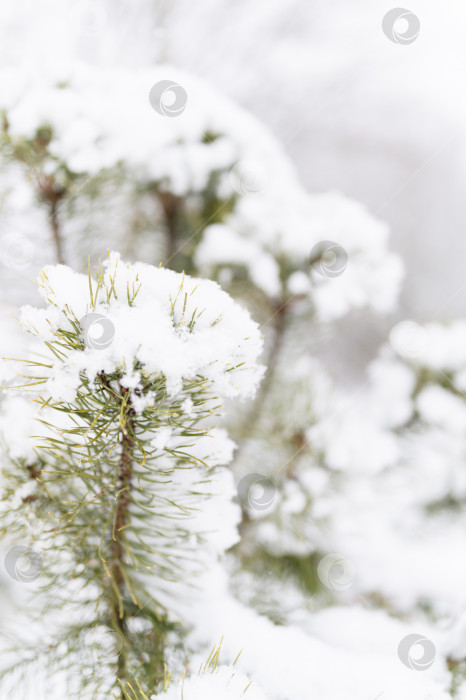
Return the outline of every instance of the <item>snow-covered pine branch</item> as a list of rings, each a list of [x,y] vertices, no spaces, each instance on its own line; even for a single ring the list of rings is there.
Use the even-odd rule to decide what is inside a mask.
[[[23,307],[20,322],[35,338],[35,343],[4,406],[0,422],[5,446],[2,475],[4,493],[2,529],[10,544],[31,546],[40,564],[37,573],[47,585],[46,606],[67,611],[57,622],[57,639],[87,668],[86,646],[90,630],[97,635],[93,649],[108,645],[106,661],[87,683],[89,693],[110,693],[121,682],[135,677],[152,692],[162,679],[167,635],[182,641],[182,620],[171,615],[170,604],[179,597],[196,596],[196,577],[237,540],[238,506],[233,503],[234,487],[232,473],[223,467],[232,459],[233,445],[223,430],[216,427],[224,397],[252,397],[264,370],[256,361],[263,345],[259,330],[248,314],[214,283],[143,264],[127,265],[113,252],[94,274],[80,275],[64,265],[44,268],[39,287],[47,308]],[[10,380],[15,362],[8,360],[2,366]],[[29,527],[31,517],[38,523],[33,534]]]
[[[260,122],[195,76],[166,65],[132,70],[74,65],[72,70],[60,65],[36,77],[25,70],[8,70],[2,75],[0,106],[4,116],[3,149],[9,179],[15,186],[4,196],[5,248],[8,252],[10,230],[37,230],[37,240],[18,240],[14,245],[35,246],[34,264],[47,249],[53,202],[43,194],[60,194],[57,217],[64,253],[79,270],[84,262],[83,249],[99,255],[106,246],[123,248],[130,259],[144,259],[156,264],[162,259],[171,268],[217,280],[233,297],[246,302],[262,325],[267,342],[267,376],[251,409],[240,412],[239,420],[230,420],[230,428],[241,447],[233,467],[237,481],[256,473],[272,484],[276,497],[271,509],[249,509],[250,518],[241,532],[262,549],[305,558],[323,544],[321,521],[328,519],[324,499],[332,484],[325,463],[325,452],[335,447],[329,441],[317,452],[308,436],[308,428],[325,421],[333,388],[322,362],[305,360],[330,323],[356,310],[371,309],[383,314],[395,309],[402,273],[401,260],[388,249],[388,228],[357,203],[337,193],[309,194],[304,188],[283,148]],[[187,97],[186,109],[174,120],[155,112],[148,99],[152,86],[169,77],[184,89]],[[61,386],[72,380],[66,375]]]
[[[9,222],[4,232],[5,246],[11,244],[11,230],[22,232],[20,245],[35,247],[34,256],[40,260],[46,238],[52,236],[56,244],[57,225],[62,242],[55,255],[83,262],[82,249],[98,255],[117,244],[130,256],[145,254],[154,265],[163,260],[171,268],[218,279],[227,290],[235,290],[246,282],[257,303],[269,314],[269,305],[294,297],[308,298],[318,317],[326,322],[346,315],[351,309],[369,307],[383,314],[395,308],[402,276],[400,258],[388,250],[388,227],[371,216],[361,205],[337,193],[309,194],[304,188],[283,148],[263,124],[197,77],[168,65],[139,69],[137,73],[121,68],[101,68],[75,65],[73,70],[61,65],[39,76],[24,69],[9,69],[0,76],[0,114],[4,117],[1,141],[6,176],[3,210]],[[163,117],[152,108],[149,99],[151,88],[169,76],[186,94],[186,109],[175,118]],[[30,240],[30,218],[36,209],[36,240]],[[9,186],[13,180],[16,186],[10,198]],[[34,199],[40,199],[42,210],[38,212]]]
[[[195,676],[190,677],[180,684],[174,684],[166,692],[152,696],[150,700],[179,700],[182,687],[184,700],[266,700],[265,694],[246,676],[238,671],[232,666],[219,666],[213,669],[207,669]]]
[[[218,646],[214,645],[207,660],[202,663],[197,673],[186,674],[186,668],[182,678],[173,679],[169,671],[165,676],[162,689],[158,693],[147,696],[141,688],[139,682],[134,685],[121,683],[125,700],[247,700],[266,700],[266,696],[260,688],[235,666],[241,652],[237,657],[236,661],[230,665],[219,665],[219,659],[222,643]]]

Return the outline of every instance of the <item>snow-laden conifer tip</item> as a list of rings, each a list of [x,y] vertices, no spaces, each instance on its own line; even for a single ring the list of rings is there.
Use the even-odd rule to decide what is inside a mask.
[[[31,332],[51,345],[53,364],[47,387],[55,400],[71,401],[78,386],[80,373],[84,372],[91,382],[100,373],[121,375],[123,384],[138,397],[144,375],[160,374],[164,376],[168,393],[174,395],[182,389],[183,381],[201,377],[210,383],[210,390],[223,397],[248,397],[254,394],[264,370],[256,361],[263,347],[260,329],[247,312],[214,282],[190,277],[184,274],[142,263],[129,264],[122,261],[118,253],[112,252],[92,275],[78,274],[65,265],[47,266],[40,275],[40,290],[47,304],[45,309],[22,307],[21,323]]]
[[[266,696],[261,689],[233,666],[219,666],[212,670],[209,669],[202,673],[184,680],[181,684],[173,683],[166,692],[151,696],[151,700],[178,700],[183,697],[187,700],[266,700]]]

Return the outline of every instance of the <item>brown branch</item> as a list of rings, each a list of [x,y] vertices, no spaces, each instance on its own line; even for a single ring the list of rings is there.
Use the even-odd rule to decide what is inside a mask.
[[[35,480],[39,480],[41,472],[38,470],[34,464],[32,464],[25,466],[28,472],[31,479]],[[35,502],[37,500],[35,494],[31,494],[21,499],[24,504],[29,503]]]
[[[51,202],[50,207],[50,218],[52,237],[55,249],[57,263],[61,264],[65,263],[63,252],[60,229],[58,219],[58,212],[57,201]]]
[[[163,210],[166,225],[167,235],[167,256],[166,265],[177,255],[178,249],[178,218],[180,199],[171,193],[169,192],[158,192],[158,198]]]
[[[59,203],[65,195],[65,189],[57,186],[51,175],[41,175],[39,179],[39,188],[42,198],[47,202],[49,209],[49,218],[53,243],[54,245],[57,263],[61,264],[65,263],[60,229],[58,217]]]
[[[124,607],[121,603],[124,593],[125,585],[123,571],[124,564],[123,560],[124,556],[123,535],[127,522],[133,466],[134,426],[133,419],[134,411],[129,402],[129,416],[123,429],[122,448],[117,486],[118,500],[117,510],[115,516],[111,554],[112,563],[110,569],[112,579],[119,592],[119,596],[114,593],[112,604],[112,617],[116,624],[122,640],[126,640],[127,626]],[[128,680],[125,650],[123,649],[118,657],[118,677],[122,680]],[[122,387],[122,394],[126,394],[128,390]]]
[[[27,469],[30,475],[31,479],[37,479],[39,478],[41,473],[34,464],[29,464],[28,466],[27,464]]]

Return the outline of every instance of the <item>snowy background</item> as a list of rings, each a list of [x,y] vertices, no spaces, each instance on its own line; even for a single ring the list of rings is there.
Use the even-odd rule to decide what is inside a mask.
[[[322,200],[322,219],[335,210],[355,222],[351,235],[371,264],[361,305],[352,299],[353,289],[341,286],[336,299],[321,286],[318,308],[329,325],[313,347],[313,362],[324,362],[336,388],[329,391],[319,365],[283,367],[285,383],[311,376],[317,401],[304,429],[314,450],[302,470],[299,494],[294,480],[283,487],[279,520],[263,520],[251,536],[273,556],[325,553],[317,577],[331,593],[331,600],[307,598],[284,568],[277,581],[237,571],[235,562],[212,572],[205,584],[208,601],[201,601],[192,615],[198,623],[191,635],[193,646],[202,649],[224,635],[225,664],[232,663],[240,647],[245,647],[241,671],[256,681],[270,700],[377,700],[441,700],[450,697],[452,660],[459,663],[466,654],[466,576],[463,557],[466,543],[466,330],[461,318],[465,314],[466,207],[463,186],[466,171],[466,99],[464,88],[466,8],[457,0],[414,0],[407,8],[420,19],[420,36],[405,46],[389,40],[382,30],[382,19],[394,5],[386,1],[261,0],[257,2],[216,0],[50,1],[19,0],[0,9],[2,84],[31,95],[45,75],[78,70],[80,84],[95,92],[96,104],[125,106],[124,86],[143,84],[146,67],[168,64],[197,76],[258,118],[281,144],[294,167],[303,189],[313,194],[336,191],[365,205],[371,216],[388,224],[391,238],[370,250],[365,229],[385,241],[385,228],[339,198]],[[2,354],[9,354],[22,343],[11,317],[22,303],[38,303],[32,281],[42,262],[38,254],[27,270],[2,265]],[[401,663],[397,650],[401,638],[418,633],[436,646],[436,661],[419,673]],[[3,237],[14,219],[24,234],[38,220],[20,212],[25,200],[11,172],[5,177],[18,198],[4,214]],[[302,492],[310,493],[317,504],[309,519],[294,523]],[[402,281],[395,264],[390,265],[385,245],[402,259],[405,271],[398,308],[391,301]],[[299,218],[276,248],[299,250]],[[134,132],[127,150],[145,152],[130,109],[124,115]],[[236,139],[252,127],[231,111],[229,129]],[[273,448],[256,447],[274,479]],[[253,450],[238,467],[241,476],[257,458]],[[343,580],[333,581],[329,572],[335,564],[343,569]],[[199,266],[209,272],[208,249],[199,256]],[[17,128],[28,128],[27,101]],[[225,568],[236,582],[233,592],[227,588]],[[258,139],[258,153],[275,149]],[[466,698],[466,690],[458,680],[457,697]],[[281,168],[281,158],[273,156],[270,168]],[[219,96],[218,115],[229,112]],[[364,310],[383,306],[382,316]],[[112,125],[121,121],[117,112],[108,118]],[[247,221],[247,207],[235,223]],[[30,697],[24,685],[17,698]],[[324,455],[325,471],[315,454]],[[21,600],[22,590],[8,594]],[[117,233],[122,222],[115,216]]]

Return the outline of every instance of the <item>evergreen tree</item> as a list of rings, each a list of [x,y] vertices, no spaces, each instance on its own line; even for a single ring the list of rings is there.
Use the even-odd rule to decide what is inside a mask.
[[[370,369],[367,384],[354,395],[334,386],[326,352],[338,336],[339,321],[362,311],[383,315],[395,310],[403,266],[388,248],[388,229],[360,205],[336,193],[311,195],[304,190],[281,146],[255,119],[194,77],[165,66],[134,71],[77,66],[71,71],[58,66],[37,76],[21,70],[0,74],[1,148],[1,256],[8,302],[30,301],[30,278],[42,269],[39,286],[47,307],[24,307],[21,313],[23,355],[11,354],[0,366],[7,389],[1,408],[2,463],[1,508],[7,578],[35,591],[32,600],[11,604],[16,629],[25,631],[11,658],[2,639],[2,693],[50,697],[211,700],[264,700],[260,685],[271,700],[308,700],[311,692],[323,698],[446,700],[445,687],[455,693],[461,684],[463,621],[459,620],[450,645],[437,644],[436,678],[404,672],[417,666],[409,654],[396,658],[397,644],[412,635],[411,618],[431,630],[446,611],[437,599],[435,570],[421,567],[399,597],[399,554],[412,561],[421,542],[411,530],[427,533],[441,522],[452,541],[458,541],[463,501],[459,444],[463,438],[461,362],[414,361],[411,351],[400,364],[386,348]],[[435,465],[436,483],[413,500],[404,496],[419,481],[427,484],[425,465]],[[452,484],[444,485],[442,456],[445,443],[457,459]],[[256,364],[264,334],[266,374],[255,396],[263,370]],[[385,639],[388,653],[374,664],[373,650]],[[396,352],[406,344],[399,329],[390,337]],[[162,101],[169,77],[176,106]],[[358,630],[357,643],[341,637],[346,629]],[[128,265],[106,248],[121,250],[123,259],[146,261]],[[436,411],[437,402],[452,419],[451,425]],[[251,405],[238,404],[236,397],[251,397]],[[450,565],[451,580],[462,578]],[[459,518],[446,515],[452,505]]]
[[[47,655],[50,669],[73,663],[82,671],[82,697],[121,696],[118,686],[137,682],[146,694],[166,683],[167,644],[183,649],[182,623],[176,613],[176,600],[194,595],[198,574],[236,539],[237,507],[232,502],[234,487],[231,473],[222,467],[232,459],[232,444],[224,430],[216,428],[224,397],[252,395],[262,372],[255,362],[262,346],[258,327],[216,284],[141,264],[127,265],[112,253],[94,274],[80,275],[63,266],[44,268],[41,277],[41,292],[47,303],[46,309],[23,308],[20,322],[38,340],[19,373],[22,382],[5,407],[4,428],[11,437],[7,452],[13,447],[18,405],[24,404],[23,425],[28,417],[33,437],[18,436],[19,445],[4,469],[6,515],[2,535],[23,545],[10,550],[7,569],[20,577],[24,545],[44,581],[44,603],[50,615],[59,610],[58,630],[40,643],[36,653]],[[41,524],[33,535],[28,531],[24,508]]]

